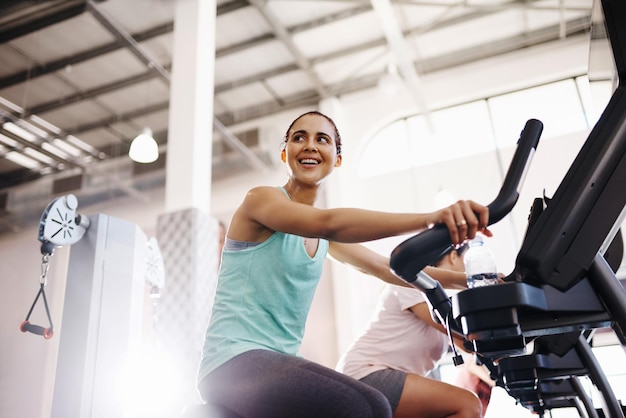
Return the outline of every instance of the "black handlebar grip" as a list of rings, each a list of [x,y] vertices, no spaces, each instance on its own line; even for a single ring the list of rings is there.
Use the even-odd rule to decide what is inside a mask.
[[[41,326],[32,324],[28,321],[23,321],[20,326],[20,330],[23,332],[28,332],[42,336],[46,339],[50,339],[53,335],[53,330],[50,328],[45,328]]]
[[[437,224],[432,228],[422,232],[404,241],[393,250],[390,257],[390,266],[392,271],[401,278],[411,284],[416,281],[418,273],[431,262],[435,260],[452,245],[448,229],[445,224]],[[489,225],[496,223],[509,213],[516,203],[519,196],[519,188],[539,141],[543,128],[543,123],[535,119],[529,119],[521,133],[516,150],[498,195],[488,206],[489,210]]]
[[[519,195],[519,191],[523,183],[524,178],[538,144],[543,128],[543,123],[535,119],[530,119],[526,123],[524,128],[521,133],[516,150],[513,157],[498,195],[488,206],[489,210],[489,225],[495,224],[508,214],[513,208],[517,202]]]
[[[390,258],[390,266],[392,271],[398,276],[411,284],[417,280],[417,275],[420,271],[452,245],[449,232],[445,224],[437,224],[432,228],[414,236],[406,240],[393,249]]]

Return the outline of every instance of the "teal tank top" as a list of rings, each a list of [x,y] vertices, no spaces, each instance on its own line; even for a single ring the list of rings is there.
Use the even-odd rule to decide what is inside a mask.
[[[311,258],[306,251],[301,237],[276,231],[269,239],[257,245],[236,251],[224,250],[213,308],[209,325],[206,332],[198,376],[199,382],[217,367],[237,355],[253,349],[266,349],[297,356],[301,344],[307,317],[328,250],[328,241],[320,239],[315,257]]]

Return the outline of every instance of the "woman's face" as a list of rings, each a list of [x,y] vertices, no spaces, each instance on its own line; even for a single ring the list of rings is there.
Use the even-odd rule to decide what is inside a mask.
[[[340,166],[342,157],[337,152],[337,148],[334,125],[321,115],[309,114],[301,117],[295,121],[287,136],[285,148],[280,154],[288,169],[290,177],[294,178],[307,183],[318,183],[330,174],[334,168]]]

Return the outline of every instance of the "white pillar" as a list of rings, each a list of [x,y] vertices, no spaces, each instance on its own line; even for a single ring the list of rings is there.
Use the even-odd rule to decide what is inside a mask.
[[[157,235],[165,266],[165,284],[158,304],[156,326],[158,341],[168,357],[169,366],[177,371],[176,381],[169,381],[170,389],[166,402],[151,417],[156,418],[175,417],[187,405],[200,402],[195,383],[203,336],[212,307],[217,277],[218,255],[218,221],[210,215],[213,124],[216,1],[212,0],[177,0],[175,12],[169,126],[166,173],[165,212],[158,218]]]
[[[185,0],[176,2],[173,42],[173,58],[170,96],[165,203],[166,211],[170,212],[193,207],[208,211],[210,207],[213,118],[215,45],[216,2],[203,0]]]

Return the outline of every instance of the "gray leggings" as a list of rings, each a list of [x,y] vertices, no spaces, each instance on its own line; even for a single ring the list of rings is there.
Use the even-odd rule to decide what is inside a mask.
[[[237,356],[219,367],[200,383],[199,390],[202,397],[205,401],[225,407],[240,416],[246,418],[390,418],[392,414],[389,402],[383,394],[370,386],[328,368],[301,358],[282,354],[266,350],[253,350]]]

